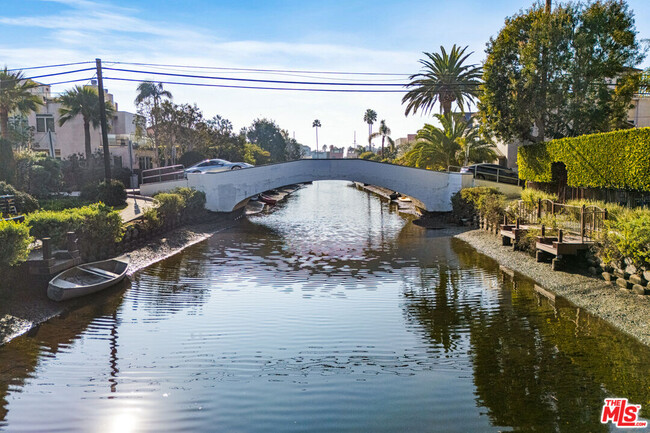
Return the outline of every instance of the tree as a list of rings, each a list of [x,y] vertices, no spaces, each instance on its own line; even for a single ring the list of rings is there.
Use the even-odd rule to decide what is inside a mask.
[[[365,113],[364,114],[363,121],[369,125],[369,137],[368,135],[369,149],[367,150],[371,151],[372,130],[372,126],[377,119],[377,114],[374,110],[370,109],[367,109]]]
[[[58,98],[58,102],[62,105],[59,109],[59,125],[61,126],[81,114],[83,120],[85,145],[85,156],[88,161],[92,161],[92,154],[90,128],[91,124],[95,128],[99,128],[100,122],[99,95],[96,88],[88,86],[75,86],[74,88],[65,92]],[[110,101],[105,101],[105,108],[106,116],[109,120],[114,113],[114,109]]]
[[[43,103],[42,99],[31,91],[39,86],[37,83],[29,79],[25,79],[22,71],[11,71],[5,66],[4,70],[0,70],[0,129],[2,140],[0,140],[0,180],[12,181],[15,169],[12,144],[9,140],[9,115],[14,112],[18,112],[22,114],[27,114],[38,109]]]
[[[321,127],[321,122],[317,119],[313,121],[312,127],[316,128],[315,129],[316,135],[316,150],[318,150],[318,128]]]
[[[172,99],[172,93],[164,89],[162,83],[156,83],[149,81],[142,81],[137,87],[137,95],[134,102],[138,108],[138,114],[143,115],[153,130],[153,136],[154,146],[156,150],[156,161],[159,165],[159,146],[156,126],[160,117],[160,106],[161,102],[164,98],[168,99]]]
[[[402,98],[402,104],[407,103],[405,115],[414,114],[420,109],[427,115],[433,108],[436,102],[440,102],[440,112],[448,115],[452,109],[452,103],[456,102],[462,112],[466,102],[472,102],[478,93],[482,70],[480,66],[464,64],[472,53],[465,54],[467,47],[462,49],[454,44],[448,54],[444,46],[440,46],[441,53],[423,53],[427,58],[418,60],[423,66],[422,72],[409,76],[411,82],[405,86],[411,90]]]
[[[299,159],[302,155],[300,144],[294,139],[289,137],[289,133],[285,130],[282,130],[274,121],[267,119],[256,119],[251,126],[243,131],[250,142],[259,146],[270,154],[270,162],[281,162]]]
[[[479,105],[485,122],[501,140],[519,140],[523,142],[541,142],[550,139],[600,132],[626,127],[627,114],[634,91],[638,88],[639,74],[630,68],[642,61],[643,54],[636,37],[633,15],[624,2],[617,0],[605,0],[587,4],[569,3],[548,11],[541,3],[508,19],[497,37],[488,42],[483,78],[483,91]]]
[[[493,160],[496,156],[491,142],[480,136],[478,128],[466,120],[461,113],[450,113],[446,115],[435,114],[436,119],[440,122],[441,127],[428,124],[418,131],[416,144],[404,156],[401,162],[407,165],[431,169],[445,170],[450,166],[463,164],[467,165],[469,161],[478,162]]]
[[[389,140],[388,141],[391,147],[391,153],[394,149],[394,142],[390,136],[391,132],[390,128],[386,125],[386,121],[381,119],[378,132],[371,134],[371,138],[381,136],[382,139],[381,152],[380,154],[383,159],[384,155],[384,150],[385,140]]]

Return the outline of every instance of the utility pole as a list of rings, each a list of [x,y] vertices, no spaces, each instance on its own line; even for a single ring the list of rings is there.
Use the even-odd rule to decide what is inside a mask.
[[[105,176],[105,180],[108,181],[111,179],[110,156],[108,140],[108,134],[105,104],[101,59],[96,58],[96,71],[98,83],[99,103],[100,117],[102,136],[102,145],[104,157]]]

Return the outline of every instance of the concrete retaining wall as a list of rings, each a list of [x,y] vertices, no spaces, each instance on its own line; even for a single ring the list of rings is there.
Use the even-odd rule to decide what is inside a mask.
[[[157,193],[162,192],[168,191],[177,187],[188,187],[188,179],[182,179],[178,180],[167,181],[154,183],[140,184],[140,194],[146,196],[152,196]]]

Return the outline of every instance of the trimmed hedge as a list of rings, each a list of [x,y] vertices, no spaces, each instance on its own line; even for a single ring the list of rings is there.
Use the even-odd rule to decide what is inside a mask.
[[[552,182],[551,165],[555,162],[564,162],[568,176],[567,185],[574,187],[587,187],[625,189],[650,191],[650,128],[635,128],[604,133],[585,135],[577,137],[560,139],[538,144],[519,147],[518,153],[519,178],[537,182]]]
[[[78,234],[82,251],[89,250],[107,243],[113,243],[119,241],[122,235],[122,221],[118,212],[114,211],[109,207],[101,203],[97,203],[88,206],[60,211],[39,211],[28,216],[26,222],[30,229],[30,234],[38,239],[50,237],[54,245],[58,247],[64,247],[66,239],[66,233],[71,231]]]
[[[13,266],[26,260],[30,250],[29,246],[33,242],[33,238],[29,234],[29,228],[26,224],[9,221],[0,220],[0,244],[3,248],[0,248],[0,268],[9,266]]]

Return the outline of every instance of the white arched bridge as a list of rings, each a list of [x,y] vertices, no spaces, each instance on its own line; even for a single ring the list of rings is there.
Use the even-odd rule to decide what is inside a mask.
[[[282,163],[273,164],[238,170],[199,174],[187,174],[187,179],[174,180],[141,185],[141,194],[150,195],[180,186],[191,187],[206,193],[206,209],[217,212],[229,212],[236,208],[249,198],[265,191],[289,185],[321,180],[345,180],[380,186],[409,196],[418,200],[427,211],[444,212],[451,211],[451,196],[463,188],[482,185],[498,187],[508,194],[517,193],[518,187],[481,180],[475,180],[472,174],[441,172],[357,159],[305,159]]]

